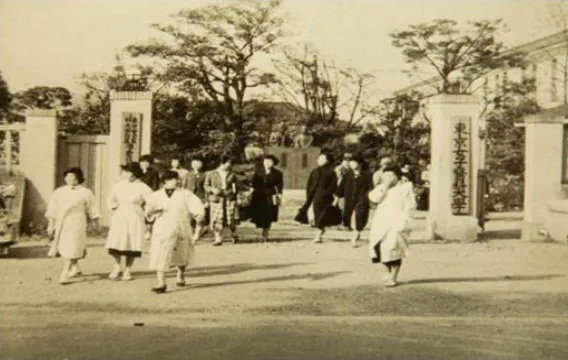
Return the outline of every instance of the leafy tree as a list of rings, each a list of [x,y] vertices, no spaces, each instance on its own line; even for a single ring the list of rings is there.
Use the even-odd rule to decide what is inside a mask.
[[[430,155],[430,144],[429,140],[430,126],[428,122],[421,118],[420,111],[420,93],[413,93],[411,94],[401,94],[389,99],[383,100],[383,110],[380,114],[380,119],[377,125],[384,136],[381,146],[381,150],[378,155],[381,156],[389,155],[396,158],[400,163],[418,164],[419,160],[429,159]]]
[[[110,73],[103,73],[83,74],[81,77],[81,85],[87,90],[81,102],[72,107],[59,112],[59,122],[60,130],[66,132],[76,134],[108,134],[110,130],[110,91],[119,89],[124,85],[128,78],[125,67],[121,58],[117,56],[115,65]],[[145,75],[144,70],[141,74]]]
[[[246,137],[244,109],[249,91],[254,88],[274,83],[276,77],[271,73],[261,72],[252,65],[256,57],[270,54],[283,34],[282,28],[283,20],[275,14],[280,4],[280,0],[262,1],[235,1],[221,5],[210,5],[195,9],[183,10],[173,16],[175,23],[168,25],[154,25],[153,27],[168,37],[170,41],[152,41],[148,44],[132,45],[126,48],[132,56],[154,60],[156,79],[170,85],[187,94],[193,94],[194,89],[199,89],[200,94],[213,103],[221,112],[223,121],[219,123],[219,132],[235,134],[230,146],[235,153],[242,154],[246,143]]]
[[[502,20],[469,22],[466,27],[461,27],[455,20],[439,19],[431,22],[411,26],[407,29],[390,32],[393,46],[401,49],[407,63],[411,65],[411,73],[415,76],[425,69],[429,69],[428,76],[434,71],[435,76],[441,81],[441,86],[436,90],[441,93],[453,92],[451,77],[455,73],[461,72],[468,81],[465,91],[477,79],[484,75],[488,71],[493,69],[522,66],[525,57],[521,53],[508,51],[503,43],[495,39],[504,29]]]
[[[68,107],[72,105],[72,95],[66,88],[60,87],[37,86],[17,93],[14,95],[15,108],[20,111],[24,109],[59,109]]]
[[[523,201],[524,145],[524,129],[515,127],[515,122],[530,114],[537,113],[540,109],[533,95],[536,88],[534,79],[526,79],[520,82],[507,82],[499,94],[490,99],[492,106],[486,115],[487,123],[487,129],[486,134],[488,147],[487,162],[492,187],[489,206],[491,210],[509,210],[522,208]]]
[[[12,95],[10,92],[7,84],[2,76],[2,74],[0,71],[0,119],[6,116],[10,108],[10,105],[12,101]]]
[[[299,121],[308,123],[313,126],[326,128],[342,120],[344,124],[340,124],[344,131],[351,131],[373,114],[374,107],[369,100],[371,82],[374,78],[372,74],[364,73],[348,67],[338,67],[331,61],[322,60],[321,56],[311,47],[305,44],[301,50],[292,48],[284,51],[284,58],[276,62],[276,66],[279,71],[279,80],[277,90],[278,95],[285,101],[292,105],[305,109],[305,116]]]

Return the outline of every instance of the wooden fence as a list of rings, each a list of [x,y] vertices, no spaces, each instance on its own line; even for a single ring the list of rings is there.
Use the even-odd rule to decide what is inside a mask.
[[[106,206],[106,198],[108,194],[110,186],[108,182],[108,141],[109,137],[105,135],[70,135],[59,139],[57,152],[58,154],[58,179],[57,185],[60,186],[64,184],[64,180],[61,175],[67,169],[74,166],[80,167],[84,172],[86,181],[84,185],[93,191],[101,212],[101,225],[108,226],[109,215]]]

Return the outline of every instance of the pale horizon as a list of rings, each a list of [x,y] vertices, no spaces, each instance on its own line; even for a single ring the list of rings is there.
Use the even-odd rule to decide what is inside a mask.
[[[12,93],[36,86],[63,86],[75,93],[83,92],[78,82],[81,73],[109,72],[115,62],[115,57],[126,45],[142,42],[157,35],[149,24],[166,22],[169,15],[183,8],[201,5],[215,1],[181,0],[158,1],[154,0],[78,0],[74,1],[48,0],[1,0],[0,5],[0,69]],[[388,35],[390,31],[437,18],[449,18],[459,21],[502,18],[511,31],[502,36],[507,46],[515,46],[555,32],[544,23],[541,17],[543,2],[533,1],[464,1],[460,2],[407,0],[403,1],[343,0],[285,0],[281,9],[287,20],[286,28],[296,34],[287,40],[291,43],[309,42],[327,58],[332,59],[339,65],[350,66],[375,75],[377,92],[384,96],[413,82],[402,73],[405,67],[400,51],[392,46]]]

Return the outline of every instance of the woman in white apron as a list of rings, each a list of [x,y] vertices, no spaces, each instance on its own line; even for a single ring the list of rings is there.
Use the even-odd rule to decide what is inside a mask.
[[[83,259],[86,255],[87,220],[91,219],[98,228],[99,213],[92,191],[80,185],[85,181],[82,170],[76,166],[64,172],[64,177],[66,185],[56,189],[49,202],[45,216],[48,220],[48,235],[52,241],[48,255],[52,257],[61,256],[64,260],[64,266],[59,280],[60,284],[68,284],[71,278],[80,274],[78,260]]]
[[[178,187],[178,173],[170,170],[165,173],[163,179],[165,186],[148,197],[145,211],[147,219],[154,222],[151,240],[150,259],[150,269],[156,271],[157,275],[158,286],[151,290],[158,294],[166,292],[167,287],[165,277],[166,272],[173,266],[177,267],[177,286],[185,286],[185,272],[187,265],[193,260],[195,249],[192,239],[194,232],[191,225],[191,220],[195,219],[198,224],[202,221],[205,215],[205,208],[199,197],[190,191]]]
[[[406,257],[408,246],[407,239],[410,232],[410,224],[413,211],[416,207],[415,197],[411,186],[401,181],[401,169],[395,166],[386,166],[381,175],[381,183],[369,193],[369,198],[377,207],[372,221],[369,240],[370,248],[370,255],[373,263],[383,263],[389,272],[383,279],[385,286],[396,286],[398,274],[402,264],[402,258]]]
[[[142,175],[142,171],[138,163],[132,163],[122,167],[122,180],[113,186],[107,199],[108,208],[112,211],[111,221],[106,244],[109,253],[113,258],[115,263],[114,267],[109,276],[110,280],[116,280],[123,273],[122,279],[126,281],[132,280],[131,269],[135,259],[141,257],[143,240],[146,230],[144,211],[145,198],[152,193],[151,188],[139,180]],[[126,258],[124,271],[121,267],[121,257]]]

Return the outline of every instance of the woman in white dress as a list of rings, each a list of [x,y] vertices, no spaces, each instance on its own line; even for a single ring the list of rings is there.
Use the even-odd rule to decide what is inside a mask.
[[[49,202],[45,216],[48,220],[48,235],[52,241],[48,255],[52,257],[61,256],[64,260],[64,266],[59,280],[60,284],[68,284],[71,278],[80,274],[78,261],[86,256],[87,220],[91,219],[98,228],[99,213],[92,191],[80,185],[84,182],[84,176],[82,170],[76,166],[64,172],[64,177],[66,185],[56,189]]]
[[[131,269],[135,259],[142,256],[142,246],[146,229],[144,210],[145,199],[152,193],[152,189],[138,179],[143,175],[139,163],[131,163],[122,167],[122,180],[113,186],[107,199],[108,208],[112,211],[112,215],[106,245],[109,253],[113,258],[115,262],[114,267],[109,276],[110,279],[115,280],[119,278],[121,271],[123,275],[122,279],[126,281],[132,280]],[[124,272],[121,267],[121,258],[126,257]]]
[[[195,251],[193,237],[194,232],[191,225],[191,220],[195,218],[197,224],[201,223],[205,215],[205,208],[199,197],[190,191],[177,186],[178,174],[170,170],[165,173],[163,178],[164,184],[163,188],[153,193],[148,199],[145,211],[148,219],[154,223],[151,241],[150,258],[150,269],[156,271],[157,275],[158,286],[151,290],[159,294],[166,292],[167,287],[165,277],[166,272],[173,266],[177,267],[177,286],[185,286],[185,278],[184,273],[188,264],[192,261]]]
[[[410,224],[412,217],[412,213],[416,206],[415,196],[410,183],[401,181],[402,174],[400,168],[393,166],[388,166],[383,169],[380,185],[369,193],[369,199],[378,205],[371,225],[369,244],[370,255],[373,263],[383,263],[390,273],[383,278],[385,286],[396,286],[398,274],[402,264],[402,258],[406,256],[408,247],[407,239],[410,232]]]

